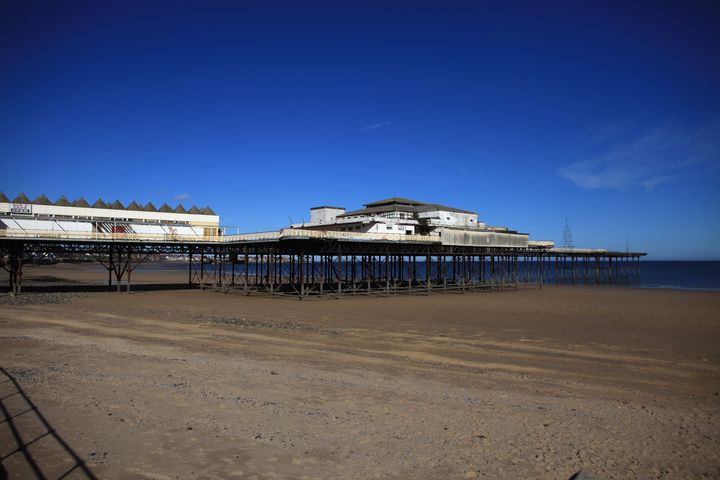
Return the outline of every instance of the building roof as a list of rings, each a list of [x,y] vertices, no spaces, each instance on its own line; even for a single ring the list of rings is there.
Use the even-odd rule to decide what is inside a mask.
[[[394,211],[410,213],[414,213],[417,211],[414,207],[406,205],[389,205],[383,206],[370,207],[347,212],[337,217],[343,217],[363,215],[370,216],[370,215]]]
[[[27,204],[31,203],[30,199],[23,193],[20,193],[13,201],[13,203],[23,203]]]
[[[436,211],[446,211],[458,213],[475,214],[476,212],[460,209],[443,205],[426,203],[418,207],[417,211],[421,212]]]
[[[159,209],[154,206],[152,202],[148,202],[144,207],[133,200],[126,208],[118,199],[110,204],[99,198],[91,205],[82,196],[71,202],[63,195],[53,203],[45,194],[41,194],[33,201],[28,198],[23,192],[18,195],[11,201],[3,192],[0,192],[0,202],[7,203],[18,203],[42,205],[70,207],[91,208],[138,211],[171,213],[184,214],[209,215],[217,215],[211,207],[207,206],[201,209],[194,205],[188,212],[182,205],[178,205],[174,209],[166,203]]]
[[[329,209],[334,209],[345,210],[345,208],[344,207],[330,206],[324,206],[326,205],[322,206],[313,207],[309,210],[315,210],[328,208]]]
[[[76,200],[72,202],[72,206],[75,207],[85,208],[89,208],[90,206],[86,200],[81,196],[81,197]]]
[[[391,205],[398,205],[417,206],[422,205],[425,203],[418,201],[400,197],[392,197],[389,198],[364,204],[365,207],[377,207]]]
[[[419,213],[435,211],[446,211],[458,213],[475,214],[476,212],[469,211],[433,203],[427,203],[400,197],[393,197],[365,204],[365,208],[353,211],[347,212],[339,217],[363,215],[370,215],[394,211],[410,213]]]
[[[67,207],[71,206],[71,204],[68,200],[63,194],[55,203],[54,205],[57,206],[63,206]]]
[[[44,205],[52,205],[52,203],[45,194],[41,194],[32,202],[33,204]]]

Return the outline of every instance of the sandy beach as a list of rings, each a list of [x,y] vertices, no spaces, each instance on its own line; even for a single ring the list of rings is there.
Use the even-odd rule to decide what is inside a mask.
[[[720,478],[720,293],[597,287],[551,287],[510,292],[309,301],[248,297],[241,294],[183,289],[126,293],[87,292],[69,294],[67,303],[56,303],[58,294],[29,294],[17,303],[0,294],[0,395],[7,420],[0,424],[0,458],[9,478],[33,478],[32,463],[53,479],[74,466],[76,454],[98,478],[128,479],[253,478],[519,478],[566,479],[583,467],[604,479],[651,478]],[[108,275],[87,265],[57,265],[27,268],[26,284],[49,285],[70,281],[101,284]],[[184,272],[136,272],[133,283],[184,283]],[[48,431],[17,389],[21,389],[56,433],[43,436]],[[18,435],[25,444],[37,438],[24,452],[16,452]],[[77,467],[68,478],[88,478]]]

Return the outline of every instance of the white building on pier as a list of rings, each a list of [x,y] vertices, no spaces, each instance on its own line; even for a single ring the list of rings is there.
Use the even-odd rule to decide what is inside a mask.
[[[90,237],[94,234],[140,235],[177,236],[217,236],[219,231],[219,217],[208,207],[201,209],[195,206],[187,210],[181,205],[171,208],[167,203],[158,208],[151,203],[142,206],[132,201],[127,207],[116,200],[109,205],[99,198],[92,206],[82,197],[71,202],[63,196],[53,203],[43,194],[32,201],[22,193],[11,201],[0,191],[0,230],[17,231],[24,231],[29,234],[54,232],[61,233],[68,233],[72,232]]]
[[[528,234],[511,230],[505,227],[491,227],[480,221],[476,212],[470,211],[433,203],[429,203],[398,197],[394,197],[365,204],[363,209],[348,211],[341,207],[327,206],[313,207],[310,212],[310,223],[291,225],[294,229],[315,230],[397,235],[422,235],[430,237],[441,237],[442,243],[461,245],[511,247],[525,248],[534,244],[529,238]],[[543,242],[543,246],[547,247],[548,242]]]

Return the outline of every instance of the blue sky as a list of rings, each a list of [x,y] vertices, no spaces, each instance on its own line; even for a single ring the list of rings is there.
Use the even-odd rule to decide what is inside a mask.
[[[0,3],[0,161],[4,169],[0,189],[10,197],[20,193],[113,200],[211,206],[220,214],[222,223],[248,231],[275,229],[308,218],[310,206],[330,204],[354,208],[378,198],[401,196],[476,210],[484,221],[531,233],[533,238],[561,240],[566,217],[578,246],[646,250],[655,258],[720,259],[720,3],[716,1],[590,2],[123,2],[10,0]]]

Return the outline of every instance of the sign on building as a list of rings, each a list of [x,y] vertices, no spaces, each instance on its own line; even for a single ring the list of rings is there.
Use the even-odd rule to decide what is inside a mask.
[[[32,204],[12,203],[10,209],[10,213],[17,214],[32,215]]]

